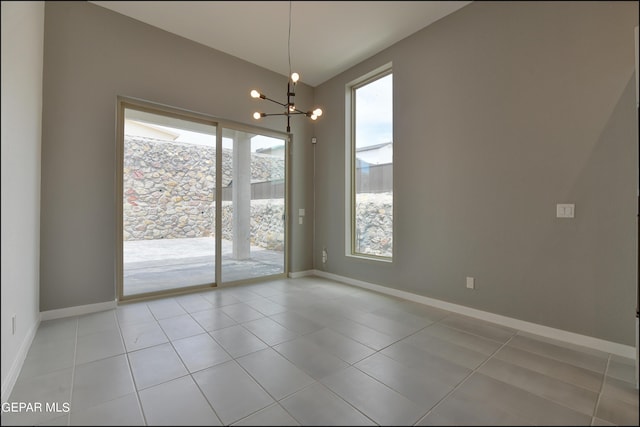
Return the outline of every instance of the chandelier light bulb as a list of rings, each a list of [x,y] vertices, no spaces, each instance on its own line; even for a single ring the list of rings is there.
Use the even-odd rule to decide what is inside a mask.
[[[270,98],[256,90],[251,90],[250,94],[252,98],[257,98],[265,100],[278,105],[284,109],[277,113],[261,113],[257,112],[252,115],[257,120],[263,117],[270,116],[286,116],[286,129],[287,133],[291,132],[290,122],[291,116],[298,115],[303,115],[314,121],[324,113],[319,107],[312,111],[302,111],[297,108],[293,101],[295,96],[295,86],[301,77],[297,72],[291,73],[287,83],[286,102],[281,102]],[[289,5],[289,23],[288,46],[289,72],[291,72],[291,51],[290,47],[291,37],[291,7],[292,3],[290,0]]]

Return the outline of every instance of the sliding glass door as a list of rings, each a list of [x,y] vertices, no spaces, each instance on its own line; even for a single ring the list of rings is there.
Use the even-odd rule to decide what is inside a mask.
[[[223,136],[222,189],[222,281],[227,282],[284,273],[285,269],[285,205],[286,139],[258,134],[250,132],[224,128],[222,132]]]
[[[121,100],[119,104],[118,148],[119,168],[118,191],[121,196],[119,209],[118,294],[123,299],[208,287],[255,278],[286,274],[286,136],[252,129],[225,125],[207,118],[140,102]]]

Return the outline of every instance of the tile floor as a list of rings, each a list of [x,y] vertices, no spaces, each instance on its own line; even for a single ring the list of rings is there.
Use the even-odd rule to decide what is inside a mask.
[[[2,414],[2,425],[462,425],[638,425],[638,403],[633,360],[540,337],[415,303],[319,278],[308,277],[224,288],[188,295],[122,305],[113,310],[41,323],[9,402],[42,403],[41,411]]]

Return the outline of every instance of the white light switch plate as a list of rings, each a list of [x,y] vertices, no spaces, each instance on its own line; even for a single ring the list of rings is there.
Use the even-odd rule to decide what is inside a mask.
[[[573,204],[557,204],[556,215],[557,218],[574,218],[575,214],[575,205]]]
[[[466,287],[469,289],[475,289],[475,279],[472,277],[466,277]]]

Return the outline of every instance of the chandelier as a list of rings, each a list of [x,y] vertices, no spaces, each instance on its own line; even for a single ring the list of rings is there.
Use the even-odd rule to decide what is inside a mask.
[[[300,78],[299,74],[291,71],[291,1],[289,1],[289,20],[288,43],[289,77],[287,85],[287,99],[286,103],[277,101],[268,97],[257,90],[251,90],[250,94],[252,98],[257,98],[266,100],[279,105],[284,108],[282,112],[278,113],[271,113],[255,112],[252,117],[257,120],[269,116],[286,116],[287,120],[287,126],[286,131],[290,134],[290,119],[292,115],[304,115],[312,120],[315,120],[322,115],[322,111],[319,107],[313,110],[305,111],[298,109],[294,101],[295,93],[295,87]]]

